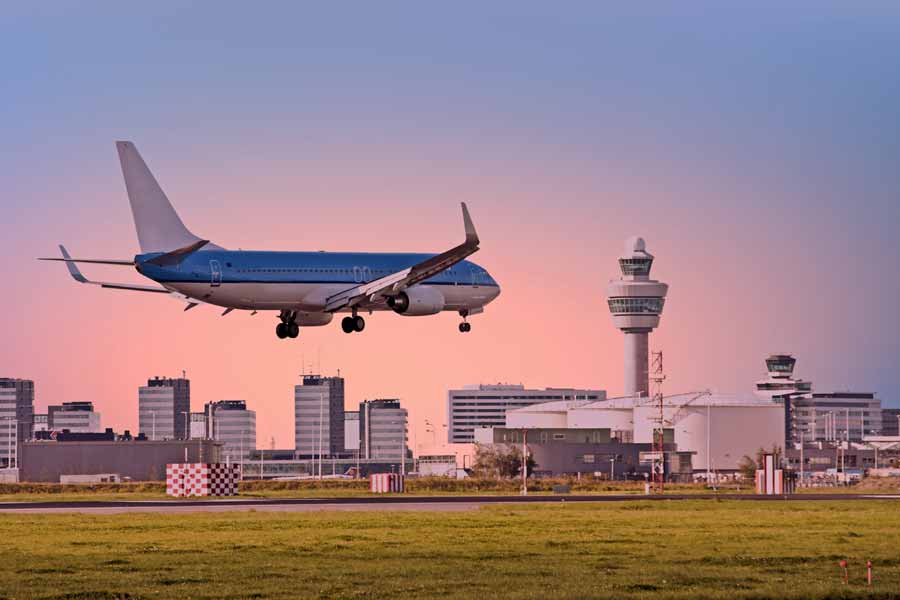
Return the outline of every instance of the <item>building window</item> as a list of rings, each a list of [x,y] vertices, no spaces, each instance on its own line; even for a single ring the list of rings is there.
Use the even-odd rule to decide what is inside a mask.
[[[586,464],[591,464],[595,463],[595,455],[593,454],[587,454],[583,455],[583,462]]]
[[[565,440],[566,438],[566,434],[564,433],[554,433],[553,436],[553,440],[558,441]]]

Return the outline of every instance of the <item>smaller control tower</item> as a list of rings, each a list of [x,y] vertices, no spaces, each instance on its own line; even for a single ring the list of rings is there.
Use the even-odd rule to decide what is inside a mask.
[[[649,278],[654,257],[646,251],[646,245],[643,238],[635,236],[626,239],[624,253],[619,259],[622,279],[610,282],[607,288],[608,303],[614,325],[625,333],[624,372],[624,394],[647,397],[649,392],[648,354],[649,350],[648,334],[658,326],[668,288],[668,285]]]

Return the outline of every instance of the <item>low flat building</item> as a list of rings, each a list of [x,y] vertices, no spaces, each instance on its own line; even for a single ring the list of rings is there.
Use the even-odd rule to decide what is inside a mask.
[[[171,463],[192,462],[221,462],[221,444],[210,440],[197,440],[193,441],[169,440],[164,441],[107,439],[96,441],[67,441],[57,440],[24,442],[22,446],[20,481],[35,482],[59,482],[62,475],[82,475],[115,474],[134,481],[164,481],[166,476],[166,464]],[[72,436],[105,436],[104,432],[83,434],[68,434]]]
[[[587,428],[581,429],[559,428],[532,428],[518,429],[502,427],[476,429],[476,443],[520,446],[524,443],[535,463],[534,476],[590,475],[618,480],[625,479],[648,479],[652,468],[651,454],[653,450],[653,443],[635,443],[621,442],[612,437],[610,428]],[[665,444],[666,472],[668,480],[690,480],[694,474],[690,452],[679,452],[669,431]]]

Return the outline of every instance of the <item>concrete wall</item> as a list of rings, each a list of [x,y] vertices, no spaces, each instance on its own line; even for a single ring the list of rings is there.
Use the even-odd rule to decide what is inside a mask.
[[[221,444],[210,440],[187,441],[110,441],[88,442],[27,442],[23,443],[20,480],[34,482],[60,482],[60,475],[87,475],[103,473],[115,473],[136,481],[154,481],[165,480],[166,464],[185,462],[185,448],[187,448],[187,462],[219,462],[221,458]]]

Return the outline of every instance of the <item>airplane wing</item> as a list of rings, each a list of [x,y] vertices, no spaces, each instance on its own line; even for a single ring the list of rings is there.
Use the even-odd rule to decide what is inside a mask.
[[[353,307],[365,302],[376,302],[382,297],[397,293],[431,277],[457,264],[478,250],[480,242],[465,203],[461,203],[465,232],[465,242],[447,251],[407,268],[370,282],[359,285],[329,297],[326,301],[325,312],[335,312],[344,308]]]
[[[77,282],[98,285],[104,288],[149,292],[170,294],[170,290],[157,286],[147,286],[132,284],[126,284],[107,282],[100,282],[89,280],[82,274],[75,263],[78,262],[90,262],[104,264],[127,264],[134,265],[133,260],[126,263],[123,261],[95,261],[91,260],[77,261],[72,259],[63,245],[58,246],[64,258],[58,260],[64,261],[71,275]],[[51,259],[39,259],[42,260],[53,260]]]

